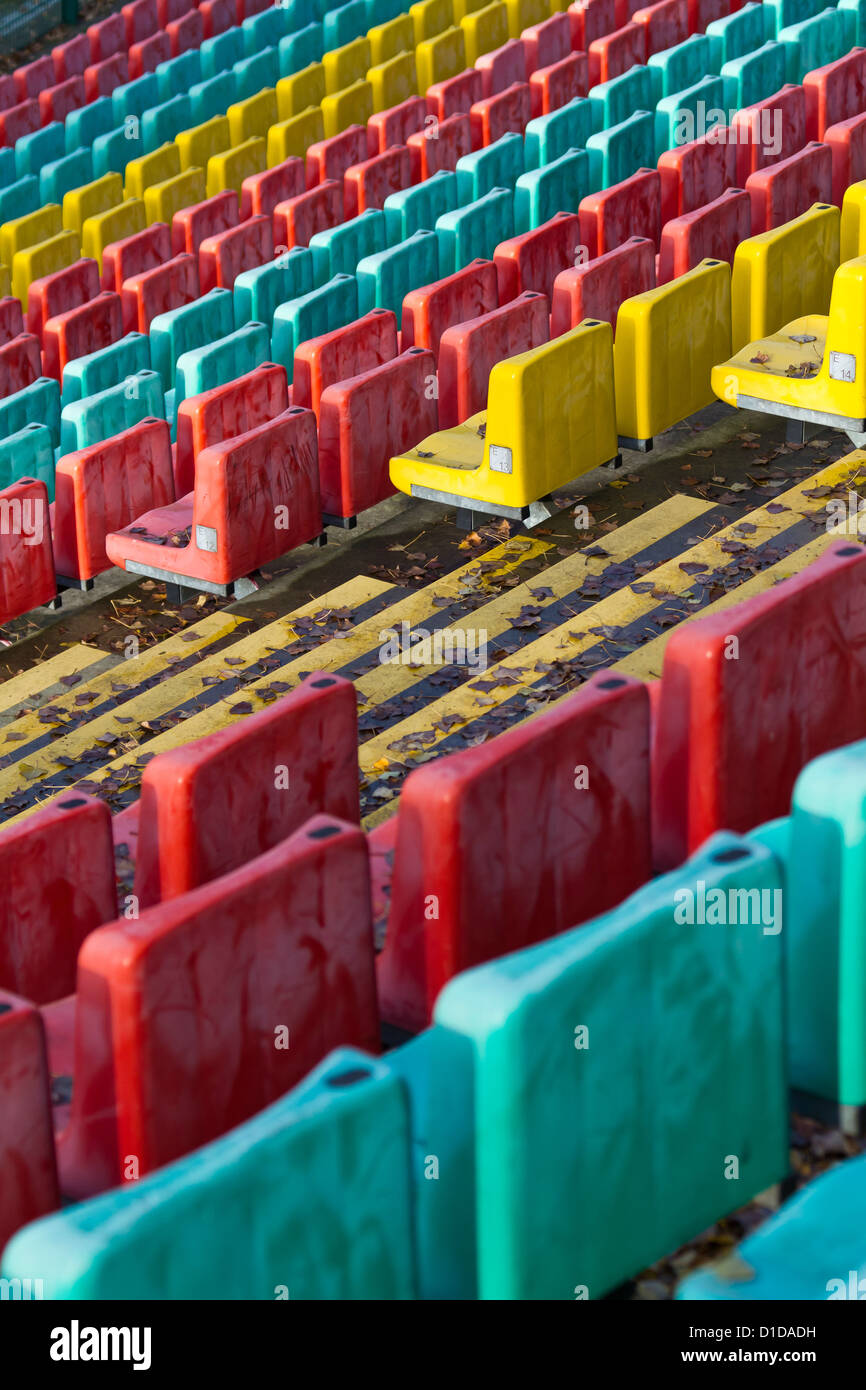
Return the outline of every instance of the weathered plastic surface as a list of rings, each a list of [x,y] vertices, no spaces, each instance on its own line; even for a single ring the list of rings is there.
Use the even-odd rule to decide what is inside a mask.
[[[395,358],[360,375],[326,387],[319,401],[319,443],[318,458],[323,512],[326,516],[352,517],[392,495],[395,490],[388,473],[391,457],[402,452],[438,426],[438,412],[435,394],[430,388],[435,379],[435,358],[432,351],[414,345]]]
[[[135,373],[122,382],[83,399],[73,401],[63,406],[60,424],[60,443],[63,454],[79,450],[108,439],[150,416],[160,418],[164,408],[162,384],[158,373],[146,369]]]
[[[314,278],[319,284],[324,283],[338,273],[353,274],[359,260],[386,249],[388,244],[384,210],[370,208],[360,214],[325,230],[315,233],[310,239],[309,249],[312,255]]]
[[[350,681],[315,672],[296,689],[257,714],[217,733],[152,759],[142,778],[135,891],[143,907],[175,897],[248,863],[285,840],[314,815],[325,814],[357,824],[359,817],[358,785],[354,769],[357,746],[356,698]]]
[[[545,295],[549,302],[552,295],[554,280],[561,271],[574,265],[581,245],[581,229],[577,213],[561,212],[539,227],[500,243],[493,255],[497,271],[499,303],[503,304],[527,290],[534,290]]]
[[[434,83],[427,88],[426,99],[429,113],[437,117],[441,123],[454,114],[468,113],[473,105],[484,97],[481,73],[476,68],[471,67],[466,70],[442,81]]]
[[[623,27],[598,36],[590,43],[588,53],[589,79],[592,84],[607,82],[623,75],[636,65],[646,63],[646,31],[643,25],[630,22]]]
[[[569,6],[567,11],[571,32],[571,49],[587,51],[596,39],[612,32],[616,29],[616,12],[614,0],[586,0],[586,4],[574,3]]]
[[[21,302],[14,297],[8,295],[0,298],[0,344],[5,344],[25,330]],[[28,321],[27,332],[34,332]]]
[[[271,216],[278,203],[297,196],[306,190],[306,177],[304,161],[295,156],[282,161],[273,167],[247,177],[242,183],[240,215],[241,222],[256,214]]]
[[[696,210],[717,199],[729,188],[737,185],[737,148],[730,138],[727,127],[714,127],[713,132],[662,154],[657,165],[661,183],[661,214],[662,226],[674,218]]]
[[[59,798],[19,824],[8,826],[0,834],[0,864],[6,889],[0,909],[0,989],[21,995],[37,1004],[47,1004],[75,991],[77,952],[88,933],[116,916],[115,879],[110,815],[107,806],[96,799],[76,793]]]
[[[22,478],[0,491],[0,511],[8,520],[0,538],[0,624],[54,599],[56,587],[48,509],[49,503],[47,487],[43,481]]]
[[[399,351],[396,315],[391,310],[375,309],[368,314],[344,326],[317,337],[307,339],[298,346],[294,358],[293,403],[312,409],[318,415],[322,393],[327,387],[368,372],[397,356]]]
[[[800,217],[767,232],[754,235],[737,248],[732,279],[732,342],[734,351],[777,331],[800,316],[810,314],[826,315],[829,309],[834,276],[840,261],[840,213],[830,204],[816,204]],[[726,355],[716,358],[716,364],[725,362]]]
[[[806,104],[807,133],[810,140],[824,140],[828,128],[866,111],[866,49],[860,48],[824,67],[807,73],[803,80]]]
[[[849,185],[860,181],[866,177],[866,112],[827,128],[822,141],[830,147],[832,156],[832,202],[841,207],[845,192]]]
[[[810,142],[798,153],[769,167],[752,173],[745,184],[751,203],[752,233],[758,234],[781,226],[806,212],[816,203],[829,203],[832,197],[832,151],[822,143]]]
[[[514,185],[517,179],[524,171],[523,143],[521,136],[511,131],[493,143],[461,156],[456,165],[458,204],[466,204],[483,196],[495,187],[508,187]]]
[[[737,246],[752,234],[752,206],[749,191],[730,189],[704,207],[669,221],[662,230],[658,265],[658,283],[663,284],[694,268],[705,258],[715,258],[732,263]],[[762,177],[759,173],[751,178]]]
[[[675,1296],[680,1300],[747,1301],[862,1300],[864,1256],[862,1234],[866,1217],[866,1158],[856,1156],[813,1178],[731,1252],[730,1257],[701,1269],[682,1281]]]
[[[654,54],[647,65],[655,76],[656,91],[660,97],[686,89],[715,67],[712,42],[706,35],[696,34],[671,49]],[[784,62],[781,80],[774,86],[780,86],[784,81]],[[756,94],[761,97],[768,88],[764,88]],[[785,55],[779,50],[782,60]]]
[[[436,360],[442,334],[448,327],[488,312],[497,307],[497,269],[493,261],[478,259],[456,272],[427,286],[411,290],[404,299],[402,309],[401,342],[403,348],[417,346],[430,349]]]
[[[172,254],[178,254],[183,251],[197,256],[202,241],[207,238],[237,225],[239,220],[238,199],[233,190],[226,190],[208,198],[199,204],[177,211],[172,218]]]
[[[457,206],[457,187],[456,174],[452,171],[442,170],[408,189],[389,195],[384,208],[386,228],[386,239],[389,244],[396,244],[421,229],[435,225],[439,217]]]
[[[0,347],[0,398],[4,398],[34,383],[42,375],[42,369],[39,339],[34,334],[22,333]]]
[[[120,13],[114,13],[103,20],[88,27],[87,34],[90,45],[92,62],[98,62],[124,50],[126,43],[125,21]]]
[[[552,14],[550,18],[522,30],[520,40],[526,52],[527,70],[530,74],[538,69],[547,67],[565,57],[572,51],[572,29],[571,16],[560,12]],[[583,44],[579,43],[573,46],[578,49],[583,49]]]
[[[530,291],[485,314],[445,329],[440,339],[438,361],[439,429],[450,429],[486,407],[490,369],[498,362],[541,345],[548,340],[548,305],[543,295]]]
[[[274,239],[270,215],[255,214],[235,227],[204,239],[199,246],[199,269],[202,294],[216,287],[232,289],[238,274],[274,259]]]
[[[310,144],[306,151],[306,172],[308,189],[328,180],[341,180],[347,168],[362,161],[367,157],[369,150],[367,131],[365,126],[354,124],[335,136]]]
[[[779,92],[736,113],[731,123],[731,138],[736,154],[735,184],[744,188],[749,174],[798,152],[807,141],[806,95],[803,86],[787,84]]]
[[[200,291],[198,265],[195,257],[185,253],[181,254],[124,280],[121,287],[121,295],[124,332],[148,333],[151,322],[155,317],[186,304],[199,297]]]
[[[0,991],[0,1089],[3,1095],[3,1124],[0,1128],[0,1251],[19,1227],[56,1209],[59,1204],[49,1086],[49,1073],[42,1019],[37,1009],[26,1000],[6,991]],[[22,1271],[23,1278],[31,1280],[39,1277],[32,1270]]]
[[[358,826],[318,815],[265,854],[195,890],[145,910],[134,924],[120,920],[90,934],[80,954],[76,1019],[75,1081],[70,1122],[58,1149],[64,1192],[86,1196],[122,1181],[123,1154],[136,1154],[142,1175],[228,1131],[285,1093],[336,1045],[356,1045],[375,1053],[379,1047],[366,839]]]
[[[559,61],[537,71],[529,78],[532,117],[538,117],[551,113],[578,97],[586,96],[589,85],[587,55],[580,53],[572,53]]]
[[[235,281],[233,292],[235,321],[237,325],[253,320],[267,324],[272,323],[278,305],[313,291],[313,256],[309,249],[297,247],[281,255],[271,263],[242,272]]]
[[[411,183],[412,175],[410,150],[404,145],[396,146],[348,168],[345,173],[343,183],[345,219],[353,218],[370,209],[382,209],[388,194],[399,191]]]
[[[860,658],[866,638],[866,605],[862,596],[866,554],[859,545],[837,542],[823,556],[783,584],[718,615],[701,618],[672,633],[665,654],[653,749],[654,852],[659,866],[674,865],[718,827],[744,831],[787,812],[797,774],[814,757],[864,736],[864,676]],[[738,659],[726,659],[733,638],[737,642]],[[756,780],[751,772],[760,756],[761,777]],[[810,700],[800,698],[806,678]],[[784,642],[785,660],[777,659]]]
[[[599,122],[598,107],[586,98],[578,98],[546,116],[535,118],[528,123],[525,133],[525,165],[527,170],[551,163],[572,148],[584,148],[589,135],[595,131]]]
[[[83,73],[91,60],[91,51],[89,41],[86,34],[79,34],[51,49],[51,55],[54,66],[56,80],[61,81],[71,76]]]
[[[324,1300],[411,1299],[417,1296],[412,1240],[410,1115],[405,1085],[391,1068],[362,1052],[343,1047],[331,1053],[298,1087],[224,1137],[148,1177],[33,1225],[4,1251],[3,1275],[12,1278],[37,1266],[43,1272],[45,1297],[156,1299],[186,1298],[271,1300],[284,1289],[292,1298]],[[307,1237],[311,1232],[328,1254],[310,1256]]]
[[[151,357],[154,370],[160,373],[165,391],[175,386],[177,360],[182,354],[225,337],[233,329],[233,307],[232,294],[227,290],[218,288],[190,303],[169,311],[153,319],[150,326]]]
[[[422,284],[432,283],[446,270],[440,255],[440,243],[436,233],[422,229],[398,245],[364,259],[357,264],[356,272],[359,312],[364,313],[378,307],[400,311],[405,294],[420,280]]]
[[[0,488],[8,487],[24,478],[43,482],[47,490],[49,503],[54,501],[55,461],[54,445],[50,429],[45,425],[33,423],[28,425],[0,441]]]
[[[63,379],[62,404],[66,405],[116,385],[138,372],[149,370],[150,358],[149,340],[145,334],[131,333],[110,346],[67,364]]]
[[[146,419],[119,434],[87,448],[64,455],[57,463],[54,526],[54,555],[58,574],[80,580],[89,580],[112,566],[105,547],[106,534],[128,525],[144,512],[170,503],[175,496],[169,429],[165,420]]]
[[[272,331],[272,357],[285,367],[291,381],[293,371],[294,354],[301,343],[352,322],[359,315],[358,288],[356,278],[345,274],[338,274],[325,284],[278,305],[274,313]]]
[[[131,560],[210,584],[227,585],[322,533],[317,462],[316,422],[313,413],[294,406],[284,414],[227,441],[204,449],[195,460],[195,493],[179,500],[178,505],[142,515],[133,526],[109,536],[106,547],[110,558],[122,568]],[[168,550],[163,542],[174,535],[179,539]]]
[[[45,321],[42,332],[44,370],[46,375],[56,376],[60,381],[68,361],[90,354],[119,340],[123,333],[120,295],[112,291],[100,291],[94,298]]]
[[[714,366],[730,357],[731,331],[731,272],[726,262],[708,259],[680,278],[622,302],[618,313],[615,364],[617,426],[620,438],[641,441],[650,439],[707,405],[713,398],[709,377]],[[689,354],[682,354],[681,343],[689,343]]]
[[[436,139],[432,138],[427,131],[414,133],[407,138],[407,145],[410,153],[412,182],[429,179],[439,172],[455,170],[459,160],[469,154],[472,148],[471,120],[468,112],[454,114],[443,120],[435,127]]]
[[[129,47],[128,57],[129,65],[129,78],[134,79],[155,70],[159,64],[168,60],[172,55],[172,46],[168,33],[160,32]]]
[[[783,45],[771,40],[754,50],[724,64],[720,72],[725,88],[725,100],[728,110],[737,110],[763,98],[765,94],[778,91],[785,84],[787,71],[787,54]]]
[[[42,120],[45,125],[52,121],[63,122],[69,113],[83,105],[85,101],[85,84],[83,76],[77,75],[62,82],[45,89],[39,93],[38,101]]]
[[[102,288],[121,291],[124,281],[167,261],[172,254],[170,229],[165,224],[154,223],[142,231],[120,241],[107,245],[103,250],[102,275]]]
[[[771,904],[782,886],[780,865],[768,851],[724,834],[680,870],[648,885],[601,918],[515,955],[464,974],[447,986],[436,1005],[435,1020],[471,1047],[475,1104],[475,1167],[485,1178],[476,1187],[478,1296],[482,1299],[597,1299],[786,1175],[788,1159],[781,934],[769,934],[760,921],[741,922],[736,894],[750,893]],[[702,892],[732,907],[723,926],[704,921]],[[729,1181],[731,1154],[739,1158],[737,1183]],[[689,1038],[689,1067],[683,1069],[682,1038]],[[654,1201],[645,1200],[648,1161]]]
[[[595,132],[588,137],[586,147],[590,155],[593,187],[602,188],[621,182],[632,174],[636,167],[652,167],[657,160],[654,113],[644,110],[637,110],[618,124]]]
[[[632,13],[632,22],[644,27],[646,40],[646,58],[657,52],[668,49],[684,41],[689,34],[687,0],[661,0],[657,3]]]
[[[27,330],[41,338],[44,323],[49,319],[74,307],[85,304],[96,297],[100,290],[99,268],[96,261],[90,258],[77,260],[71,265],[38,280],[31,282],[28,293],[27,308]]]
[[[333,227],[344,220],[343,183],[335,179],[327,179],[305,192],[276,205],[273,214],[274,237],[276,245],[291,248],[297,246],[308,246],[313,234]]]
[[[642,168],[627,179],[600,192],[590,194],[582,199],[579,207],[580,241],[587,249],[590,260],[615,249],[633,236],[646,237],[658,248],[662,223],[661,178],[656,169]]]
[[[285,370],[274,364],[264,364],[228,383],[186,398],[178,407],[177,416],[175,462],[176,496],[181,497],[193,489],[195,481],[195,459],[202,450],[241,434],[285,412],[290,404]]]
[[[512,132],[522,135],[528,122],[534,114],[531,105],[531,91],[527,83],[514,83],[503,91],[475,102],[470,109],[472,141],[475,148],[492,144],[506,134]]]
[[[86,100],[89,104],[100,98],[110,96],[117,87],[141,74],[141,69],[137,72],[124,54],[115,54],[110,57],[88,67],[84,72],[85,94]]]
[[[56,380],[43,376],[30,386],[11,396],[0,400],[0,440],[32,423],[42,423],[50,429],[56,447],[60,439],[60,390]]]
[[[497,94],[515,83],[526,83],[528,79],[527,56],[523,43],[517,39],[510,39],[500,47],[480,55],[475,65],[482,78],[482,95],[486,98]]]
[[[405,145],[409,136],[424,130],[427,113],[427,106],[424,97],[413,96],[400,103],[380,112],[374,113],[367,124],[369,150],[371,154],[382,153],[394,145]]]
[[[409,774],[401,796],[386,942],[376,964],[383,1018],[414,1032],[428,1024],[439,991],[456,973],[547,938],[612,907],[650,876],[649,704],[645,688],[638,682],[603,675],[541,715],[478,747],[441,759]],[[513,804],[524,809],[518,817],[508,815]],[[427,910],[435,900],[436,915]]]
[[[41,115],[38,100],[28,99],[0,112],[0,145],[14,146],[18,139],[41,128]]]
[[[223,337],[182,354],[177,361],[174,403],[176,408],[185,398],[225,384],[267,362],[270,355],[270,337],[266,326],[260,323],[250,322]]]

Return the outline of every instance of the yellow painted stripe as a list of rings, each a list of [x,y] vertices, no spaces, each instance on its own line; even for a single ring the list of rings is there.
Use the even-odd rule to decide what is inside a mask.
[[[121,657],[81,644],[73,644],[45,661],[38,661],[27,669],[9,677],[0,684],[0,725],[13,717],[18,709],[28,703],[32,708],[46,703],[59,693],[67,689],[61,682],[61,677],[79,675],[84,679],[101,670],[119,663]]]
[[[232,696],[219,700],[142,743],[140,747],[89,771],[81,780],[91,788],[129,772],[128,785],[140,782],[139,759],[186,743],[222,728],[237,718],[233,708],[240,703],[254,711],[273,701],[271,686],[297,683],[310,670],[337,670],[379,647],[381,630],[404,618],[414,623],[441,609],[433,599],[449,598],[455,602],[479,585],[484,592],[520,567],[550,551],[553,545],[535,538],[515,537],[422,589],[401,597],[398,602],[357,624],[344,638],[333,638],[250,683]],[[143,720],[152,721],[201,693],[203,676],[244,679],[245,669],[255,665],[270,652],[286,647],[295,637],[293,622],[332,608],[357,607],[378,595],[387,595],[394,586],[361,576],[224,650],[216,657],[203,659],[191,673],[183,673],[132,699],[120,709],[62,739],[58,739],[27,762],[28,777],[22,784],[28,786],[44,781],[45,799],[69,790],[69,784],[51,785],[49,779],[60,770],[56,755],[74,757],[89,748],[100,734],[115,739],[121,734],[134,738]],[[116,723],[116,714],[135,719],[135,724],[122,726]],[[0,779],[0,799],[13,794]],[[29,815],[34,808],[29,808],[10,820]]]
[[[592,627],[626,628],[651,615],[673,597],[683,597],[693,585],[693,577],[680,568],[684,562],[704,563],[710,568],[727,568],[733,558],[722,549],[722,541],[736,539],[749,548],[757,548],[823,508],[825,499],[805,497],[806,490],[850,484],[860,472],[866,457],[855,452],[771,501],[774,511],[761,507],[644,576],[645,581],[653,580],[655,591],[637,594],[628,586],[604,598],[572,620],[561,625],[482,673],[485,687],[502,676],[504,684],[476,691],[476,678],[361,745],[360,762],[363,775],[372,781],[389,761],[413,762],[413,751],[393,747],[408,736],[428,735],[416,752],[425,758],[453,731],[455,714],[465,725],[535,685],[543,673],[535,668],[542,662],[569,661],[599,644],[599,636],[588,631]],[[755,527],[755,531],[745,535],[742,531],[744,522]],[[599,669],[611,663],[600,661]]]

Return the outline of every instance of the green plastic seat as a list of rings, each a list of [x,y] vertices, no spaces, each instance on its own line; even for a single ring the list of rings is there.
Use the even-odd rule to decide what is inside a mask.
[[[43,204],[40,194],[40,179],[35,175],[25,175],[0,191],[0,224],[34,212]]]
[[[189,96],[185,93],[146,110],[142,118],[141,127],[143,148],[145,153],[150,153],[164,144],[174,140],[179,131],[189,128],[193,123],[191,102]]]
[[[853,10],[824,9],[819,14],[779,30],[777,36],[779,43],[784,45],[787,56],[787,82],[800,84],[806,73],[823,66],[842,56],[853,46],[857,25],[857,15]]]
[[[151,365],[161,376],[164,390],[170,390],[175,384],[175,365],[181,354],[224,337],[232,331],[234,325],[232,292],[226,289],[216,288],[195,301],[155,317],[150,324]]]
[[[499,1300],[598,1298],[784,1177],[788,1168],[781,932],[766,934],[762,916],[766,894],[767,922],[776,912],[782,885],[782,867],[768,849],[723,833],[679,869],[645,886],[615,910],[560,936],[464,973],[446,985],[435,1006],[435,1023],[455,1034],[472,1054],[474,1103],[478,1298]],[[743,924],[738,895],[757,892],[756,919]],[[706,905],[724,907],[724,924],[716,924]]]
[[[309,247],[312,254],[314,282],[321,285],[339,273],[354,274],[357,263],[364,258],[385,250],[387,246],[385,214],[383,210],[371,208],[357,216],[333,227],[316,233],[310,238]]]
[[[811,1180],[723,1260],[699,1270],[681,1283],[676,1294],[677,1300],[750,1301],[793,1301],[864,1300],[866,1289],[866,1156],[853,1157]]]
[[[159,100],[165,102],[178,95],[188,93],[191,87],[202,80],[201,62],[199,51],[195,49],[189,49],[183,53],[159,64],[155,70],[159,92]]]
[[[428,283],[457,271],[476,258],[490,259],[496,246],[514,234],[514,222],[513,195],[511,190],[495,188],[483,197],[463,207],[458,207],[440,216],[436,221],[435,230],[438,246],[439,274],[416,276],[411,285]]]
[[[381,21],[372,19],[373,5],[368,5],[367,0],[350,0],[347,4],[327,10],[322,17],[323,29],[323,39],[325,51],[341,47],[364,35],[368,28]]]
[[[274,314],[271,338],[271,360],[285,367],[289,382],[293,380],[294,353],[298,346],[308,339],[319,336],[351,322],[359,316],[358,295],[358,282],[353,275],[339,274],[322,286],[278,306]]]
[[[825,0],[766,0],[762,6],[766,28],[766,38],[772,38],[779,34],[784,28],[797,25],[817,16],[827,8]]]
[[[218,35],[204,40],[199,47],[199,52],[202,80],[211,79],[230,71],[235,62],[240,61],[244,56],[243,36],[239,27],[234,26]]]
[[[41,204],[53,202],[61,204],[66,193],[72,189],[80,187],[92,181],[93,177],[92,155],[90,149],[80,149],[43,166],[38,174],[39,200]]]
[[[30,424],[42,424],[49,428],[54,448],[60,444],[60,386],[55,378],[41,377],[28,386],[0,400],[0,440],[17,433]]]
[[[852,13],[855,18],[855,43],[859,46],[863,46],[866,41],[866,0],[839,0],[838,9]]]
[[[527,124],[524,142],[524,158],[526,171],[552,162],[570,149],[586,147],[588,137],[603,127],[603,114],[599,106],[586,98],[578,97],[546,115],[534,118]]]
[[[150,72],[116,88],[110,96],[113,116],[112,126],[121,124],[131,116],[141,119],[147,110],[157,106],[160,101],[159,82],[156,73]]]
[[[513,187],[518,178],[524,171],[524,149],[522,136],[512,131],[490,145],[460,157],[457,161],[456,168],[458,205],[464,205],[477,200],[495,188]]]
[[[65,139],[65,129],[62,123],[54,121],[31,133],[20,137],[15,144],[15,155],[16,171],[19,179],[29,175],[38,175],[42,167],[61,158],[67,153]]]
[[[719,69],[715,66],[713,46],[706,34],[694,34],[680,44],[651,55],[647,64],[654,77],[654,98],[657,102],[664,96],[687,88],[707,74],[716,73]]]
[[[725,84],[721,76],[707,76],[683,91],[662,98],[656,105],[655,121],[656,159],[666,151],[684,143],[704,133],[700,117],[706,118],[706,112],[724,108]],[[655,159],[648,164],[656,163]]]
[[[235,102],[242,101],[259,93],[263,88],[275,86],[279,76],[277,51],[274,46],[248,57],[242,58],[233,65],[230,80],[233,84],[233,95],[231,100]]]
[[[192,125],[199,125],[217,116],[224,115],[227,107],[236,100],[234,73],[230,72],[219,74],[194,85],[189,92],[192,111]]]
[[[391,309],[400,317],[403,299],[410,289],[433,282],[448,271],[440,271],[438,246],[436,234],[428,230],[420,230],[400,244],[365,258],[358,262],[356,273],[358,292],[358,315],[362,316],[375,308]]]
[[[174,416],[181,402],[189,397],[225,384],[249,372],[270,359],[270,333],[264,323],[249,322],[221,339],[183,353],[177,361]]]
[[[82,107],[68,113],[65,123],[66,152],[70,153],[78,149],[91,147],[98,136],[107,133],[118,123],[114,116],[111,97],[100,97]]]
[[[222,1300],[392,1300],[416,1298],[409,1179],[416,1160],[410,1148],[407,1088],[385,1063],[348,1047],[331,1053],[295,1090],[216,1141],[142,1179],[24,1227],[4,1248],[3,1277],[13,1278],[36,1263],[46,1299],[195,1299]]]
[[[768,4],[750,3],[735,13],[713,21],[708,24],[705,32],[710,41],[713,61],[710,71],[720,72],[724,64],[759,48],[766,38],[775,38],[775,19],[767,32],[765,28],[769,8]]]
[[[307,247],[294,247],[274,260],[242,272],[236,278],[233,289],[235,327],[253,320],[271,325],[277,306],[308,293],[314,288],[313,254]]]
[[[61,398],[62,406],[105,390],[122,382],[128,377],[151,368],[149,335],[133,332],[114,343],[93,353],[73,360],[64,368]]]
[[[777,41],[770,41],[753,52],[731,60],[724,64],[721,71],[725,89],[725,102],[728,109],[738,109],[751,105],[767,96],[780,90],[786,81],[787,57],[785,46]]]
[[[94,178],[99,178],[110,172],[124,173],[127,163],[138,158],[145,153],[143,141],[140,134],[140,124],[136,130],[131,123],[129,127],[125,124],[96,137],[92,145],[92,163]]]
[[[148,417],[164,418],[164,399],[159,373],[148,370],[143,370],[132,374],[121,383],[64,406],[60,418],[60,447],[63,455],[113,437]]]
[[[590,155],[586,149],[572,149],[548,165],[526,172],[517,180],[514,199],[514,226],[517,235],[548,222],[558,211],[577,212],[581,199],[594,190],[592,181]]]
[[[280,77],[290,76],[321,60],[324,50],[323,32],[322,23],[314,21],[296,32],[287,34],[278,42],[278,65]]]
[[[655,70],[647,66],[636,65],[620,76],[590,89],[589,100],[596,109],[596,131],[607,130],[624,122],[636,111],[650,110],[657,100]]]
[[[439,217],[457,208],[458,202],[456,172],[440,170],[429,178],[417,184],[390,194],[384,201],[387,245],[396,245],[419,230],[434,228]]]
[[[244,47],[244,55],[248,57],[254,55],[264,48],[277,46],[282,38],[292,32],[293,18],[288,8],[278,4],[244,20],[240,26]]]
[[[8,487],[21,478],[28,477],[43,481],[47,487],[49,504],[54,501],[55,485],[55,461],[54,446],[50,429],[42,424],[33,423],[0,441],[0,489]]]
[[[590,155],[592,191],[597,191],[623,181],[638,168],[655,166],[657,157],[655,151],[655,117],[652,111],[638,110],[619,124],[599,131],[590,136],[585,145]]]

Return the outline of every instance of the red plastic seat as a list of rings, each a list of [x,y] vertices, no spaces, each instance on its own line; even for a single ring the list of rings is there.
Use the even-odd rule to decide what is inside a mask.
[[[345,171],[343,184],[344,200],[344,216],[347,221],[369,209],[381,209],[390,194],[409,187],[412,181],[412,167],[409,149],[403,144],[387,150],[350,167]]]
[[[462,269],[429,285],[410,291],[404,298],[402,308],[401,343],[403,347],[417,346],[430,349],[436,359],[443,332],[452,325],[476,318],[496,308],[499,302],[497,292],[497,267],[493,261],[477,258]],[[424,438],[424,432],[418,432],[418,439]]]
[[[311,238],[315,233],[335,226],[344,220],[343,184],[335,179],[328,179],[306,192],[276,205],[273,214],[273,229],[275,245],[289,249],[297,246],[308,246]]]
[[[530,290],[481,316],[446,328],[439,341],[438,374],[439,400],[439,428],[450,428],[486,407],[490,370],[497,362],[548,342],[548,302],[542,295]]]
[[[303,342],[296,349],[293,362],[293,403],[312,409],[318,415],[322,392],[330,385],[359,375],[396,357],[399,351],[396,316],[391,310],[375,309],[366,315],[331,332]]]
[[[730,189],[704,207],[667,222],[662,231],[657,273],[658,284],[664,284],[694,268],[706,257],[732,262],[737,246],[756,230],[752,225],[752,208],[749,193],[743,190]]]
[[[292,157],[264,171],[250,175],[242,181],[240,216],[241,222],[254,215],[272,216],[274,209],[278,203],[297,196],[306,190],[306,173],[304,160],[298,157]]]
[[[234,190],[228,189],[201,202],[179,210],[172,218],[171,237],[171,254],[177,255],[184,251],[197,257],[202,241],[239,224],[238,196]]]
[[[661,179],[657,170],[641,168],[629,178],[602,191],[588,195],[579,204],[580,242],[587,247],[590,260],[620,246],[633,235],[649,238],[658,248],[661,231]]]
[[[92,300],[65,311],[46,321],[42,332],[44,373],[61,381],[66,364],[79,357],[86,356],[119,340],[123,335],[123,327],[120,295],[112,291],[100,291]]]
[[[470,110],[473,147],[477,149],[494,143],[504,135],[513,132],[523,135],[527,124],[532,115],[530,86],[526,83],[516,83],[497,94],[483,99],[473,104]]]
[[[274,257],[274,241],[271,216],[255,214],[235,227],[203,240],[199,248],[199,270],[202,294],[216,287],[231,289],[238,275],[248,269],[263,265]]]
[[[424,97],[411,97],[397,105],[377,113],[368,119],[367,126],[369,155],[383,153],[394,145],[405,145],[410,134],[424,130],[427,117],[427,105]]]
[[[186,253],[182,253],[162,263],[123,280],[121,295],[124,332],[149,332],[150,322],[157,316],[188,303],[199,297],[201,292],[197,259]]]
[[[142,231],[108,245],[103,249],[102,272],[102,288],[120,292],[126,280],[163,263],[172,256],[171,233],[166,223],[153,223]]]
[[[307,190],[327,181],[341,181],[346,169],[366,159],[370,153],[366,126],[355,124],[336,135],[314,143],[308,147],[305,158]]]
[[[561,212],[540,226],[500,243],[493,252],[497,274],[499,303],[503,304],[527,290],[534,290],[544,294],[550,302],[555,277],[563,270],[573,266],[581,244],[580,218],[576,213]]]
[[[59,1195],[52,1124],[48,1066],[44,1031],[40,1013],[26,1000],[4,991],[0,993],[0,1093],[3,1097],[3,1122],[0,1126],[0,1250],[20,1227],[56,1209],[59,1203]]]
[[[20,333],[14,338],[0,346],[0,399],[11,395],[36,381],[42,374],[41,356],[39,339],[30,333]]]
[[[0,492],[0,625],[54,599],[57,592],[53,557],[47,489],[44,482],[24,477]]]
[[[453,171],[459,159],[470,152],[473,148],[471,118],[468,112],[454,114],[442,120],[435,126],[410,135],[407,141],[411,163],[411,182],[417,183],[442,170]]]
[[[551,337],[556,337],[576,327],[586,318],[610,322],[615,330],[618,309],[624,300],[655,287],[655,246],[651,240],[640,237],[631,237],[615,249],[585,263],[560,273],[555,280],[551,308]]]
[[[203,450],[245,433],[269,420],[273,420],[287,411],[290,403],[285,367],[271,363],[262,365],[226,384],[185,399],[178,408],[174,467],[177,496],[181,497],[193,489],[195,481],[195,459]]]

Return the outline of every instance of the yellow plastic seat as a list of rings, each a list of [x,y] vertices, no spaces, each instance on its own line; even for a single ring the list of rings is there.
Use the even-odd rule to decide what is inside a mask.
[[[810,314],[795,319],[776,332],[748,344],[727,361],[713,367],[712,388],[718,398],[733,406],[781,416],[790,420],[835,427],[845,432],[858,448],[866,444],[866,254],[842,264],[834,275],[829,315]]]
[[[533,525],[551,515],[550,495],[579,475],[618,458],[614,399],[612,333],[609,324],[587,319],[576,328],[546,344],[496,364],[489,374],[488,407],[454,428],[435,433],[404,454],[391,459],[390,474],[394,487],[413,497],[457,506],[462,523],[474,512],[495,514]]]
[[[736,352],[747,344],[778,330],[786,323],[808,314],[826,314],[829,307],[833,278],[840,261],[840,211],[833,205],[816,203],[806,212],[782,225],[744,240],[736,247],[731,280],[732,310],[732,350]]]

